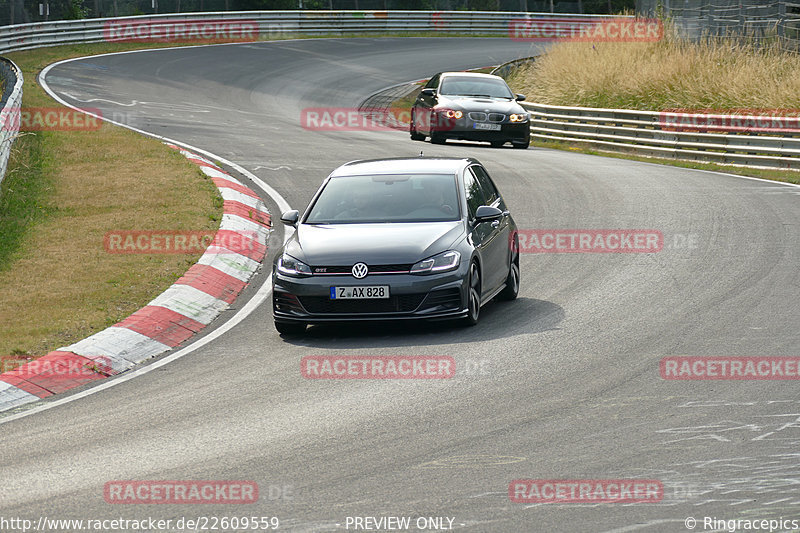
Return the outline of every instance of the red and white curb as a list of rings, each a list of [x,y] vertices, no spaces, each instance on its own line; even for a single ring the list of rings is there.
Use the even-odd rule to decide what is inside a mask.
[[[201,168],[216,183],[224,202],[222,222],[214,240],[196,264],[162,294],[122,321],[81,341],[62,348],[0,375],[0,411],[4,411],[101,379],[124,372],[135,365],[178,346],[211,322],[234,301],[264,259],[271,227],[270,215],[263,201],[252,190],[210,161],[175,145],[167,143]],[[234,234],[243,247],[233,250],[224,247]]]

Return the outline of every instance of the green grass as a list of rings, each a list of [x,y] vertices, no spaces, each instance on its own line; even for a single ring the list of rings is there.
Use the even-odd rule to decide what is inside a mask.
[[[99,129],[86,131],[39,131],[22,134],[13,145],[0,200],[0,332],[0,356],[10,354],[41,355],[85,337],[115,323],[146,304],[180,277],[201,255],[123,255],[106,253],[102,238],[107,231],[132,229],[155,230],[216,230],[222,213],[222,201],[212,181],[188,160],[158,141],[106,123]],[[23,108],[61,108],[35,82],[42,67],[60,59],[111,50],[120,46],[95,45],[84,47],[47,48],[8,54],[21,67],[24,77]]]
[[[11,267],[28,231],[32,230],[41,221],[51,214],[53,207],[49,200],[49,193],[52,188],[51,171],[53,161],[51,155],[45,149],[43,136],[22,134],[14,143],[6,175],[0,188],[0,272],[7,270]]]

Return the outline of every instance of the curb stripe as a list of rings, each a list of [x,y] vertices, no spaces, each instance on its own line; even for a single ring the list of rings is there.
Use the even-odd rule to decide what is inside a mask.
[[[229,179],[217,177],[212,177],[212,180],[218,188],[228,188],[252,197],[255,198],[260,199],[255,192],[245,186],[235,182]]]
[[[88,357],[92,356],[109,357],[112,361],[116,358],[125,360],[131,363],[137,363],[171,349],[167,345],[130,329],[112,326],[85,339],[67,347],[60,349]]]
[[[148,304],[164,307],[206,325],[215,319],[221,311],[228,307],[227,303],[191,286],[185,285],[173,285]]]
[[[18,376],[6,375],[11,373],[7,372],[0,375],[0,379],[4,382],[9,384],[20,390],[21,390],[33,396],[37,399],[42,399],[53,394],[49,391]]]
[[[0,376],[0,406],[0,410],[10,409],[16,407],[38,400],[39,397],[2,380],[2,376]]]
[[[171,347],[177,346],[189,338],[195,333],[204,327],[204,325],[181,314],[164,307],[149,305],[140,309],[115,326],[124,327]]]
[[[253,272],[257,270],[260,263],[243,255],[221,248],[214,247],[214,252],[219,251],[219,253],[207,253],[202,256],[197,264],[201,264],[211,266],[243,282],[247,282]]]
[[[253,235],[257,240],[265,245],[272,228],[266,228],[259,224],[239,215],[224,213],[220,225],[220,230],[226,230],[244,232],[248,235]]]
[[[263,259],[267,251],[267,247],[256,231],[250,230],[220,229],[212,242],[213,250],[210,246],[206,253],[210,250],[216,255],[241,255],[259,262]],[[231,250],[230,244],[237,243],[235,249]],[[236,217],[244,221],[241,217]]]
[[[199,166],[211,168],[216,169],[220,168],[216,165],[201,158],[197,157],[187,157],[190,162],[194,163]]]
[[[224,213],[228,214],[237,215],[262,225],[269,228],[271,227],[271,218],[269,213],[237,201],[229,200],[224,200],[223,205]]]
[[[239,185],[244,185],[243,183],[232,176],[227,172],[223,170],[216,167],[208,166],[199,167],[203,173],[212,178],[219,178],[228,180],[233,182]]]
[[[53,351],[42,357],[38,358],[11,371],[3,374],[2,378],[9,383],[15,381],[14,385],[40,397],[41,398],[77,387],[98,379],[104,379],[110,373],[107,365],[70,352],[62,351]],[[101,373],[93,369],[100,367]]]
[[[253,198],[253,197],[239,192],[229,188],[221,188],[219,191],[224,201],[232,201],[246,205],[268,214],[269,213],[263,201],[259,198]]]
[[[187,271],[185,275],[175,282],[177,284],[182,284],[190,286],[200,290],[216,298],[232,304],[236,297],[246,285],[245,282],[223,272],[215,267],[203,264],[196,264]]]

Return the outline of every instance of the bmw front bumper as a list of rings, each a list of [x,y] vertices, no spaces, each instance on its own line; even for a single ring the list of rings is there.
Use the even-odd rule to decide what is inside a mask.
[[[489,142],[496,141],[511,141],[523,143],[528,141],[530,134],[530,122],[508,122],[498,123],[476,122],[465,116],[456,120],[449,119],[449,123],[433,128],[433,133],[443,138]],[[480,129],[484,124],[501,126],[499,130],[492,130]]]

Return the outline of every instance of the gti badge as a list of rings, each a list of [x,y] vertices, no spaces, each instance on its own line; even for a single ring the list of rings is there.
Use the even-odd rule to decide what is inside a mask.
[[[368,272],[368,266],[364,263],[356,263],[352,268],[351,272],[353,276],[357,279],[361,279],[367,276]]]

